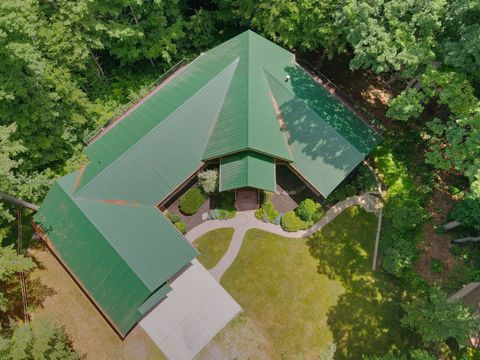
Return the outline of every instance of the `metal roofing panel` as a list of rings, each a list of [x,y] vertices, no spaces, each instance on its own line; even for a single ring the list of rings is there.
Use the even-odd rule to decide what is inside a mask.
[[[143,315],[144,315],[148,312],[155,306],[163,299],[167,296],[167,294],[173,289],[167,284],[166,284],[157,290],[147,299],[145,301],[142,305],[138,307],[138,311]]]
[[[164,283],[179,271],[194,258],[199,254],[168,219],[161,213],[159,209],[153,206],[135,204],[113,203],[100,200],[92,200],[76,199],[75,201],[79,208],[89,219],[92,224],[103,236],[146,286],[153,291]]]
[[[294,159],[292,166],[299,172],[326,197],[340,184],[343,180],[363,159],[364,155],[359,151],[333,127],[323,119],[324,113],[318,113],[308,107],[306,103],[293,94],[281,83],[266,73],[274,98],[278,104],[281,115],[286,127],[288,140]],[[335,111],[331,107],[328,111]]]
[[[275,164],[273,158],[262,154],[251,151],[237,153],[221,158],[220,167],[220,182],[219,180],[220,191],[224,191],[234,189],[245,187],[252,187],[271,191],[275,191]]]
[[[249,149],[287,160],[292,160],[278,123],[262,69],[273,61],[288,64],[293,64],[293,58],[292,54],[251,31],[248,31],[234,38],[238,45],[235,49],[239,60],[239,64],[236,70],[218,120],[207,145],[203,159],[209,159],[216,158],[236,152]],[[231,51],[231,48],[224,51]]]
[[[124,335],[129,331],[140,318],[137,309],[150,294],[150,290],[146,286],[103,236],[76,205],[66,189],[71,189],[76,174],[70,174],[55,183],[46,198],[34,219],[42,228],[53,245],[58,255],[87,291],[115,325],[120,333]]]
[[[155,127],[138,142],[120,156],[92,180],[76,192],[75,196],[87,198],[136,201],[145,204],[157,204],[175,190],[178,186],[195,172],[202,164],[201,159],[213,124],[217,117],[236,67],[238,63],[235,61],[210,81],[186,102]]]

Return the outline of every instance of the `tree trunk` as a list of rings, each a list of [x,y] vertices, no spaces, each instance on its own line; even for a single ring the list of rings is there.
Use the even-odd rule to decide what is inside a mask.
[[[99,72],[103,78],[104,76],[105,78],[105,74],[101,66],[93,52],[89,46],[88,48],[90,53],[99,71]]]
[[[452,243],[459,244],[457,243],[472,242],[479,242],[480,240],[480,236],[476,237],[467,237],[459,239],[456,239],[452,241]]]
[[[0,199],[2,199],[9,202],[21,207],[25,207],[30,209],[34,211],[38,211],[39,210],[39,206],[34,204],[29,203],[21,199],[19,199],[8,194],[3,192],[0,192]]]
[[[455,221],[452,221],[443,225],[443,229],[447,231],[450,230],[451,230],[461,225],[463,225],[457,220],[453,220]]]

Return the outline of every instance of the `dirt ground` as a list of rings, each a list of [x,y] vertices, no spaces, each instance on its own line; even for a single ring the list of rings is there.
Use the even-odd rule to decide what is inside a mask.
[[[385,115],[388,108],[388,101],[403,89],[407,85],[405,81],[388,76],[378,76],[369,71],[361,70],[349,71],[347,58],[337,58],[333,61],[324,60],[318,61],[314,53],[304,57],[310,62],[316,66],[320,71],[357,102],[363,106],[386,128],[386,132],[407,129],[410,125],[394,121]],[[438,173],[436,175],[436,186],[427,207],[431,219],[424,225],[423,232],[424,241],[418,245],[421,253],[415,268],[429,283],[446,281],[452,269],[457,265],[458,261],[450,252],[451,244],[451,234],[438,232],[437,227],[446,222],[446,215],[453,207],[455,199],[448,191],[448,185],[456,175],[449,173]],[[431,270],[432,259],[439,259],[443,264],[445,270],[441,273],[436,273]],[[412,156],[413,167],[424,163],[424,153],[417,156]]]
[[[50,290],[42,305],[38,307],[32,315],[33,318],[46,318],[54,322],[58,326],[64,327],[72,342],[75,350],[80,354],[84,355],[86,360],[109,360],[113,359],[136,360],[156,360],[164,359],[163,354],[143,330],[137,325],[124,340],[120,339],[82,292],[51,253],[44,248],[44,247],[29,251],[39,266],[30,277],[39,280]]]

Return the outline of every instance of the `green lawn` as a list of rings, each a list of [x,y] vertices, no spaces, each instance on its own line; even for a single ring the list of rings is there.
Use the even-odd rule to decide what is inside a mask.
[[[220,228],[206,233],[193,242],[200,254],[197,258],[199,261],[205,268],[210,269],[214,267],[224,255],[228,248],[234,232],[234,228]]]
[[[376,224],[376,218],[357,207],[352,207],[340,215],[330,224],[320,232],[308,239],[296,239],[282,237],[255,229],[248,231],[238,258],[222,279],[222,284],[244,309],[245,313],[219,334],[202,354],[229,354],[244,359],[241,349],[235,353],[228,349],[241,342],[238,335],[242,330],[241,323],[253,323],[248,326],[257,332],[257,337],[263,339],[262,351],[266,351],[269,358],[304,359],[315,359],[333,341],[337,347],[335,359],[358,359],[363,354],[382,354],[391,350],[402,349],[416,345],[412,334],[400,327],[402,287],[380,271],[373,273],[371,269],[371,258],[373,253]]]

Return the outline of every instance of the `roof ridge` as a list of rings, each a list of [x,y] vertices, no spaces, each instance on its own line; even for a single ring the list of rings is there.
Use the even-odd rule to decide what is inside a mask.
[[[142,284],[148,289],[150,289],[149,287],[143,280],[136,271],[132,268],[127,260],[120,253],[114,245],[109,241],[107,236],[96,226],[92,219],[77,203],[77,201],[96,202],[94,199],[82,198],[73,198],[59,183],[59,186],[66,195],[67,197],[73,204],[82,214],[91,225],[101,236],[105,241],[112,249],[122,260],[131,270]]]
[[[140,138],[130,147],[114,160],[111,162],[103,169],[85,184],[80,188],[75,191],[71,196],[76,196],[80,195],[85,189],[99,177],[103,174],[111,167],[120,160],[122,159],[140,144],[143,139],[144,139],[159,127],[164,122],[162,121],[157,124]],[[217,76],[221,74],[234,63],[231,63],[227,65],[208,81],[190,97],[173,111],[173,112],[168,115],[171,116],[181,109],[195,96],[217,78]],[[223,101],[226,99],[224,97]]]

